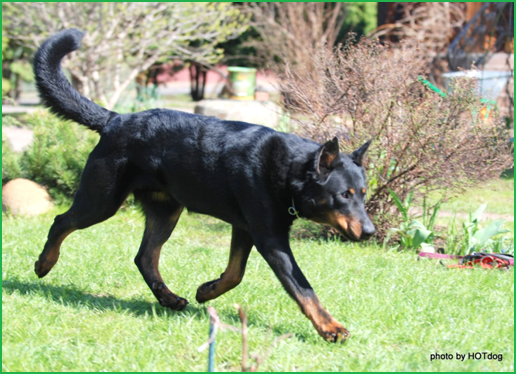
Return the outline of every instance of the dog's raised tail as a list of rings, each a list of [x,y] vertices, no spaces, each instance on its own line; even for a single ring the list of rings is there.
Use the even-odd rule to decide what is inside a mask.
[[[55,34],[44,42],[35,54],[33,66],[36,80],[36,85],[43,103],[47,107],[54,113],[63,118],[74,121],[100,133],[112,116],[117,114],[96,104],[83,96],[73,88],[64,75],[61,66],[61,61],[65,55],[76,50],[80,47],[84,33],[76,29],[66,29]]]

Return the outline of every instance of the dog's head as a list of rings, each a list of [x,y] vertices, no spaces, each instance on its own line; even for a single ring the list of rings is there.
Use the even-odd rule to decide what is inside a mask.
[[[335,138],[321,146],[315,155],[310,179],[305,185],[302,202],[301,211],[305,217],[314,221],[331,225],[335,228],[345,237],[354,241],[367,240],[376,232],[375,228],[365,210],[365,201],[367,190],[366,178],[362,162],[371,141],[369,141],[353,152],[348,155],[339,152],[338,138]]]

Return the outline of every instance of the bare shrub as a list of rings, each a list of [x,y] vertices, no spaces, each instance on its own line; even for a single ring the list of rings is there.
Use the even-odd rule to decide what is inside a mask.
[[[291,115],[298,134],[322,142],[339,135],[342,150],[349,153],[370,139],[374,139],[365,164],[369,182],[367,209],[378,229],[378,234],[381,238],[390,226],[397,223],[397,217],[391,214],[393,203],[387,186],[403,199],[413,188],[419,198],[436,190],[446,199],[481,181],[500,176],[503,170],[513,165],[513,156],[508,131],[495,112],[488,120],[481,119],[484,106],[475,91],[478,82],[470,79],[457,80],[452,91],[444,98],[429,90],[418,81],[418,75],[424,73],[425,59],[420,56],[417,48],[406,44],[401,48],[393,50],[369,39],[363,39],[355,46],[352,41],[337,49],[321,48],[313,58],[314,72],[301,66],[288,67],[280,80],[280,89],[289,99],[284,105]]]
[[[399,3],[401,18],[391,23],[383,24],[367,36],[378,38],[382,37],[384,43],[396,42],[400,40],[410,40],[418,42],[419,47],[427,58],[432,59],[447,49],[450,43],[464,24],[466,20],[466,3],[438,2],[409,2],[405,3]]]
[[[282,62],[288,61],[292,64],[309,65],[315,50],[327,44],[334,45],[336,41],[346,13],[344,3],[299,3],[295,2],[279,3],[257,3],[247,3],[247,8],[252,15],[252,25],[256,31],[260,35],[260,39],[254,40],[248,43],[255,48],[259,56],[276,70],[281,70],[283,64],[277,64],[278,59]]]

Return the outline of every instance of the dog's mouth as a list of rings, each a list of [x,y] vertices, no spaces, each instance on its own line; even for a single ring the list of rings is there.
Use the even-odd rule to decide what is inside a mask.
[[[351,241],[355,242],[359,242],[361,240],[354,237],[340,227],[335,227],[333,226],[345,239]]]
[[[329,223],[333,227],[345,238],[351,241],[360,241],[362,236],[362,226],[359,221],[351,217],[347,217],[340,213],[336,212],[328,215],[328,221],[325,223]]]
[[[355,242],[366,241],[375,233],[374,227],[372,233],[370,233],[362,227],[362,224],[359,220],[352,216],[348,217],[338,211],[333,211],[329,212],[321,213],[317,216],[309,218],[311,220],[318,223],[330,225],[334,228],[347,240]]]

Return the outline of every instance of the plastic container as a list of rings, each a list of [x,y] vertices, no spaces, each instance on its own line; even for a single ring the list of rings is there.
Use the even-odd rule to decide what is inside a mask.
[[[255,91],[256,83],[256,73],[257,69],[253,68],[241,67],[228,67],[229,76],[233,89],[233,94],[229,99],[244,100],[254,100]]]
[[[484,71],[472,70],[465,71],[451,72],[442,74],[445,87],[448,93],[451,89],[450,84],[454,79],[472,78],[479,81],[480,96],[485,99],[496,100],[507,84],[512,75],[511,71],[494,71],[486,70]]]

